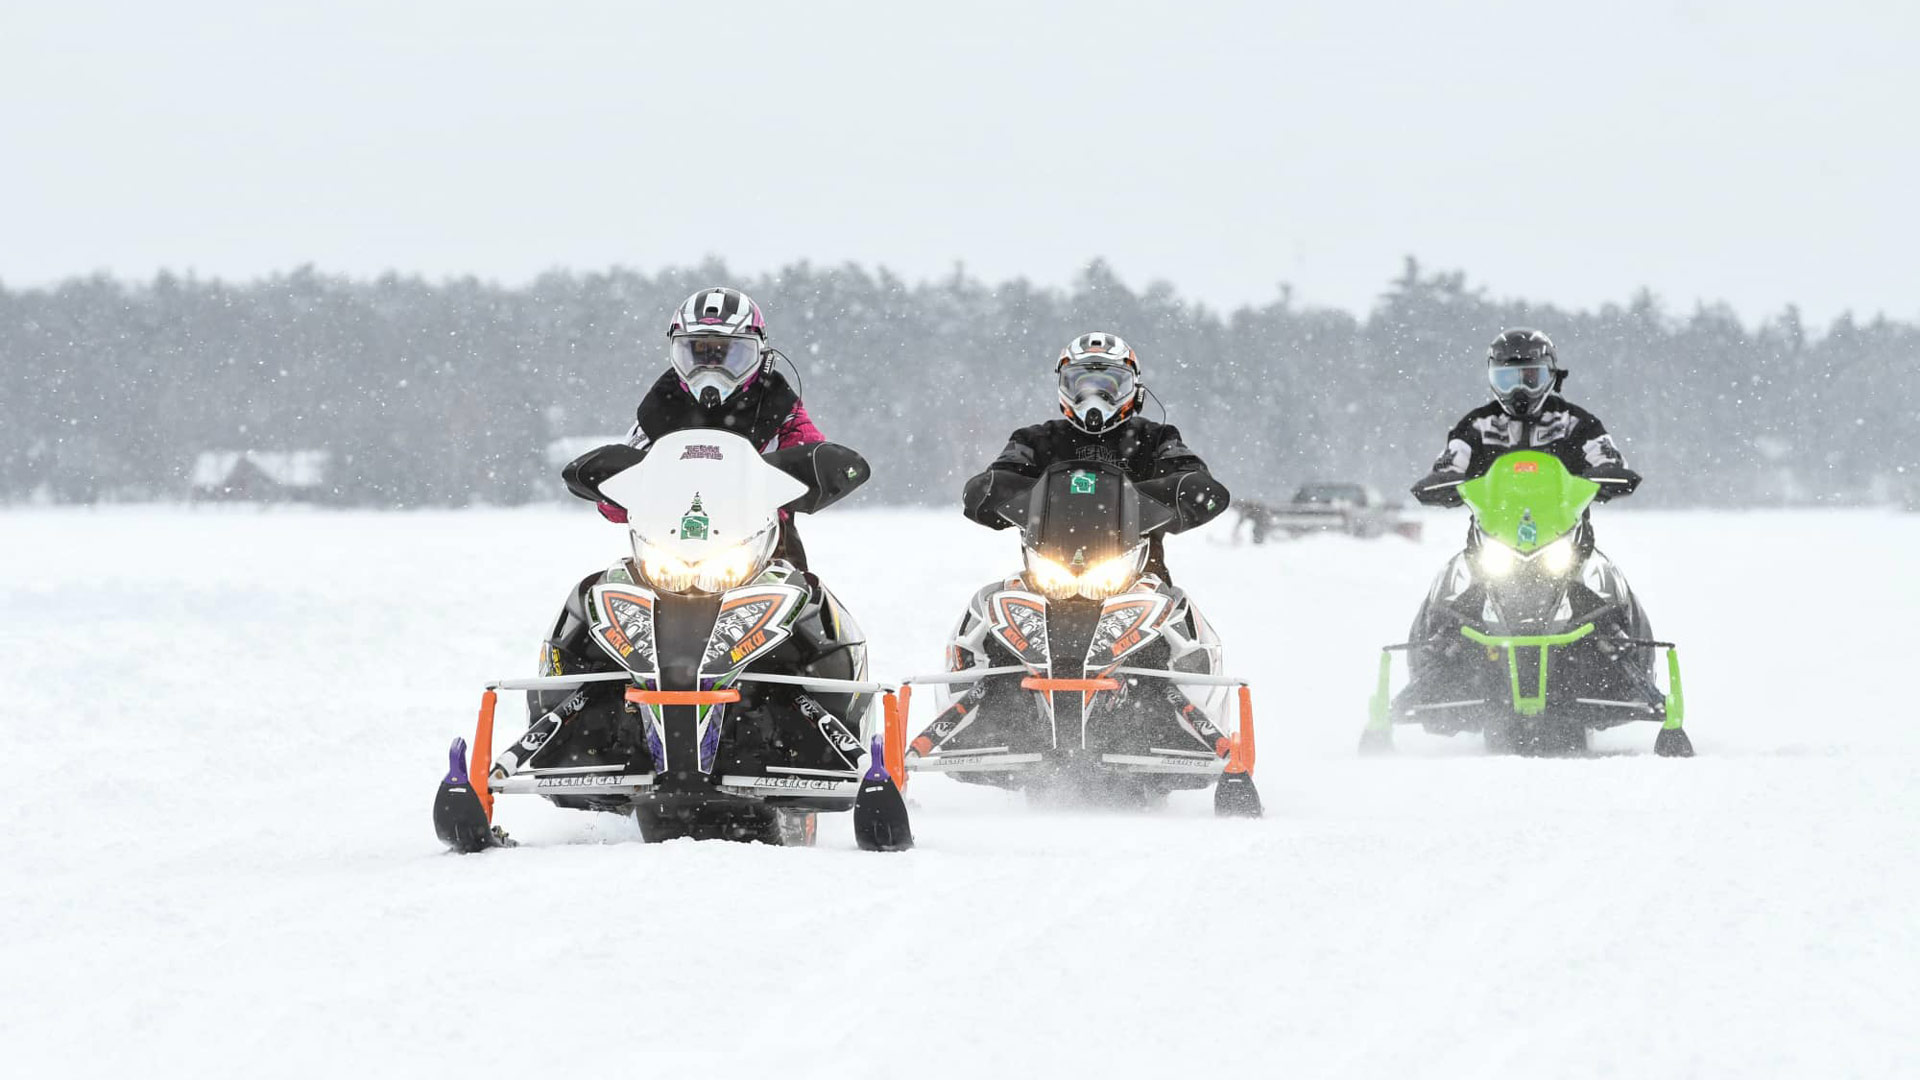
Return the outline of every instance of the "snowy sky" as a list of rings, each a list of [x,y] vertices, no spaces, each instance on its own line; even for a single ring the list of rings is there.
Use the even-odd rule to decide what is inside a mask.
[[[99,269],[144,276],[161,266],[241,279],[306,262],[345,272],[475,273],[514,283],[552,266],[656,268],[718,254],[740,269],[853,260],[933,277],[960,261],[980,276],[1064,283],[1089,256],[1104,255],[1135,285],[1160,277],[1215,306],[1268,298],[1284,280],[1305,300],[1363,310],[1410,252],[1433,266],[1463,268],[1497,294],[1588,306],[1649,285],[1676,306],[1723,298],[1754,319],[1794,301],[1822,322],[1845,309],[1919,318],[1920,6],[1907,1],[1537,3],[1122,3],[732,3],[194,0],[173,3],[7,2],[0,22],[0,280],[17,287]]]

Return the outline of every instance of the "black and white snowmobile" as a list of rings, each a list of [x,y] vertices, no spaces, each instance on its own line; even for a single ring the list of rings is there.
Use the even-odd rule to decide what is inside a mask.
[[[1458,488],[1476,516],[1468,547],[1442,568],[1415,620],[1407,642],[1383,650],[1362,752],[1390,751],[1394,724],[1418,724],[1431,733],[1482,732],[1489,750],[1502,753],[1567,754],[1585,751],[1589,731],[1641,720],[1662,725],[1654,747],[1661,756],[1691,756],[1677,652],[1671,643],[1654,640],[1646,613],[1613,563],[1593,547],[1586,515],[1600,485],[1572,473],[1552,454],[1518,450],[1495,459],[1487,473]],[[1411,681],[1390,697],[1392,653],[1408,652]],[[1655,680],[1654,659],[1660,649],[1667,651],[1668,687],[1663,693]]]
[[[909,820],[871,715],[880,700],[892,704],[891,688],[868,679],[865,637],[831,592],[777,556],[783,512],[817,512],[858,487],[870,474],[865,460],[844,446],[820,443],[762,454],[730,431],[695,429],[664,436],[643,453],[625,446],[602,447],[569,467],[584,488],[628,510],[632,554],[574,589],[541,652],[542,676],[488,683],[470,758],[458,739],[433,809],[436,832],[452,849],[474,851],[508,842],[490,821],[496,795],[539,794],[564,807],[634,814],[647,841],[686,837],[811,844],[817,813],[853,810],[857,843],[870,851],[911,847]],[[528,690],[530,726],[496,758],[490,746],[497,691]]]
[[[1145,570],[1149,536],[1179,520],[1175,510],[1139,492],[1123,470],[1103,462],[1054,464],[1026,491],[1011,492],[994,510],[1021,530],[1026,570],[978,590],[958,624],[948,648],[948,672],[905,680],[899,711],[908,710],[912,685],[935,685],[939,714],[910,742],[900,763],[908,771],[946,772],[961,781],[1027,791],[1042,800],[1129,806],[1156,803],[1174,790],[1216,787],[1216,811],[1224,816],[1259,816],[1261,803],[1252,779],[1255,745],[1250,693],[1245,681],[1222,674],[1220,639],[1184,592]],[[1240,713],[1233,734],[1222,727],[1236,690]]]

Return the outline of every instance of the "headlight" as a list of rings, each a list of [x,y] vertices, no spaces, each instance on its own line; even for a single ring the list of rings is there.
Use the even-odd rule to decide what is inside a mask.
[[[1563,574],[1574,564],[1575,550],[1572,535],[1568,534],[1555,541],[1540,551],[1537,557],[1542,566],[1551,573],[1557,575]]]
[[[1483,534],[1481,538],[1481,545],[1477,560],[1479,568],[1483,573],[1495,578],[1502,578],[1510,573],[1519,560],[1519,556],[1514,550],[1498,540]]]
[[[634,548],[643,577],[654,587],[673,593],[701,592],[712,593],[724,592],[752,580],[770,561],[777,537],[770,527],[745,542],[724,548],[696,562],[688,562],[635,535]]]
[[[1478,567],[1483,574],[1496,579],[1508,576],[1524,563],[1536,565],[1548,573],[1557,576],[1562,575],[1573,566],[1577,554],[1572,534],[1563,536],[1545,547],[1523,556],[1495,538],[1482,534],[1480,550],[1477,556]]]
[[[1069,568],[1030,550],[1026,552],[1026,578],[1032,587],[1050,599],[1063,600],[1077,595],[1089,599],[1102,600],[1126,591],[1138,580],[1143,559],[1145,547],[1141,545],[1130,551],[1106,560],[1076,576]]]

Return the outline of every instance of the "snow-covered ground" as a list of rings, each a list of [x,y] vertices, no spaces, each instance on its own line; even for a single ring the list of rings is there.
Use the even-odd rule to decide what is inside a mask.
[[[139,509],[0,512],[0,724],[13,760],[0,802],[0,1070],[11,1076],[406,1076],[478,1074],[783,1076],[1128,1075],[1589,1077],[1910,1076],[1920,1072],[1920,922],[1912,900],[1920,883],[1920,719],[1911,703],[1912,615],[1920,609],[1920,515],[1600,513],[1600,538],[1647,598],[1659,633],[1682,643],[1696,760],[1655,759],[1651,725],[1607,734],[1585,761],[1484,759],[1475,741],[1401,736],[1402,756],[1381,762],[1353,755],[1379,644],[1397,639],[1465,518],[1434,517],[1424,544],[1326,538],[1259,548],[1227,546],[1225,522],[1170,544],[1173,566],[1227,640],[1229,666],[1256,679],[1265,820],[1216,821],[1203,793],[1153,815],[1047,813],[931,775],[915,781],[917,851],[888,857],[855,851],[845,819],[828,819],[814,851],[685,842],[644,848],[627,822],[506,798],[499,818],[526,846],[464,859],[441,852],[427,813],[449,738],[470,731],[481,681],[530,670],[538,637],[569,584],[618,555],[623,535],[581,507],[387,514]],[[865,623],[882,678],[937,668],[944,634],[972,588],[1016,565],[1015,542],[947,514],[834,510],[807,525],[815,565]]]

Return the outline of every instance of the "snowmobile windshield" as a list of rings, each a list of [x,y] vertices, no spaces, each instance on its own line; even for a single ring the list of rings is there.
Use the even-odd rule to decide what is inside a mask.
[[[1522,389],[1542,394],[1553,386],[1554,376],[1551,367],[1544,362],[1518,364],[1494,364],[1489,366],[1489,380],[1495,394],[1506,395]]]
[[[1536,451],[1517,451],[1498,457],[1484,474],[1459,486],[1460,495],[1472,508],[1484,537],[1529,560],[1564,537],[1569,537],[1578,526],[1600,486],[1570,472],[1556,456]]]
[[[697,374],[712,373],[724,376],[728,382],[738,385],[754,373],[761,359],[761,346],[759,338],[709,334],[687,334],[674,337],[669,345],[672,365],[683,381],[691,382]]]
[[[1056,463],[1035,482],[1028,498],[1022,536],[1026,551],[1078,573],[1134,551],[1151,529],[1164,523],[1165,509],[1154,503],[1152,516],[1143,514],[1143,501],[1126,474],[1116,466],[1098,461]]]

